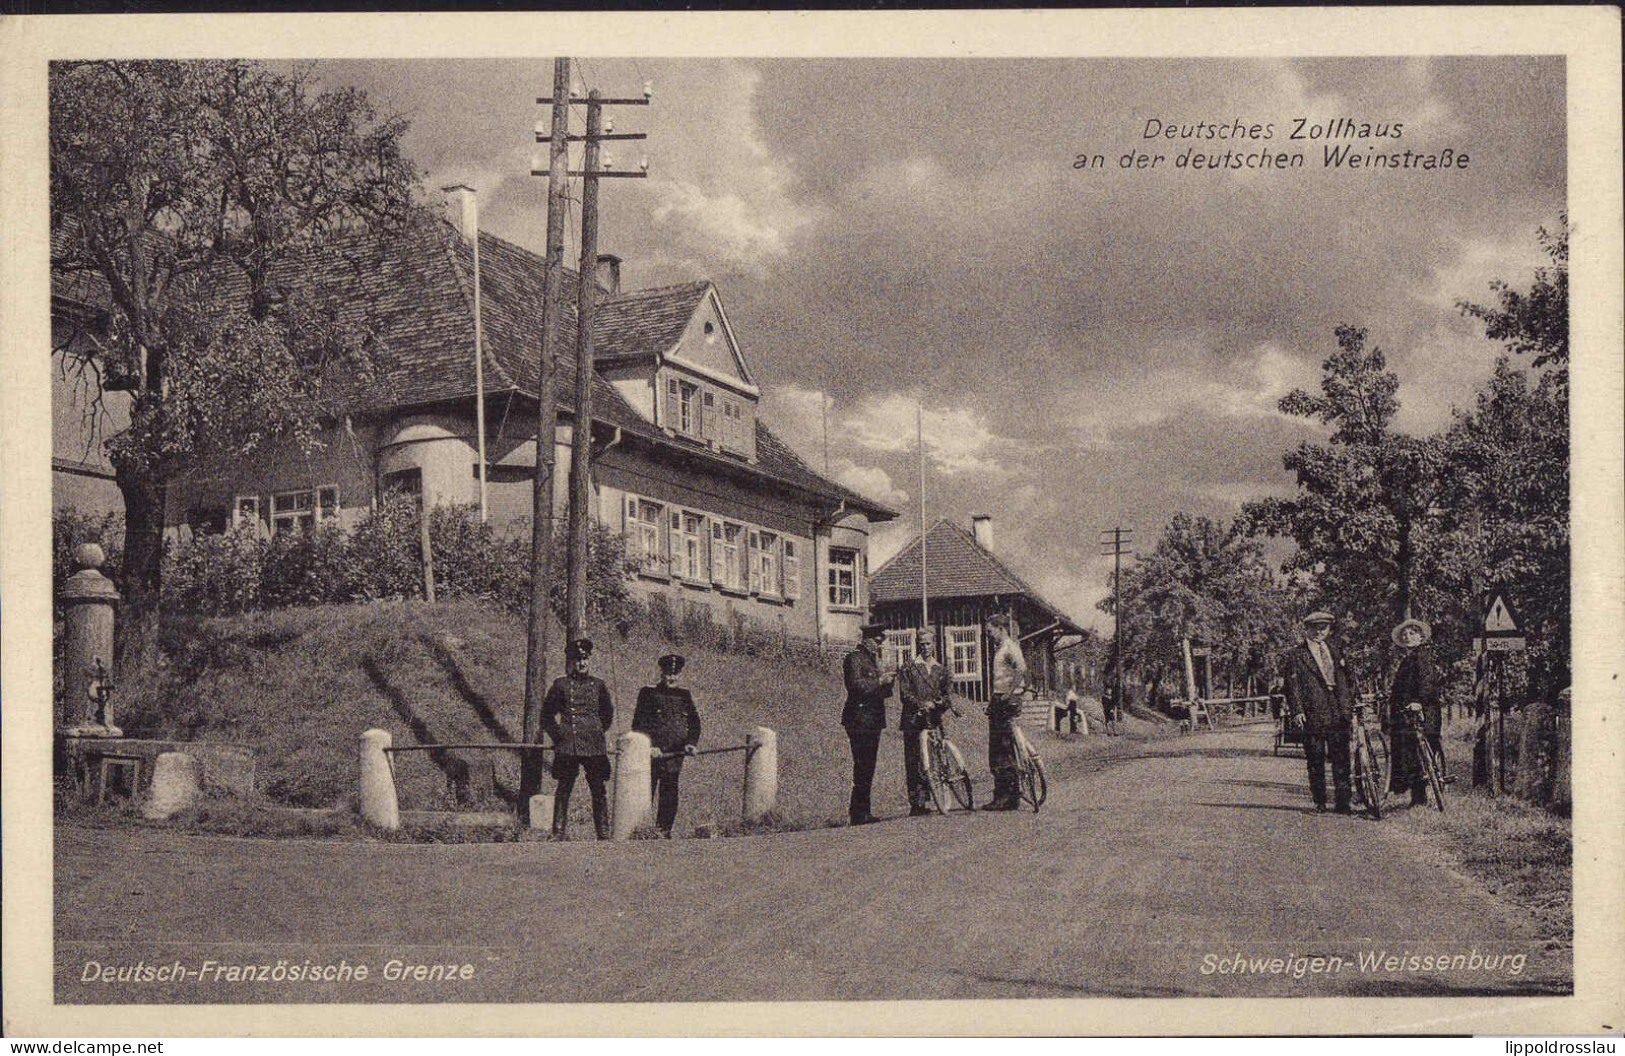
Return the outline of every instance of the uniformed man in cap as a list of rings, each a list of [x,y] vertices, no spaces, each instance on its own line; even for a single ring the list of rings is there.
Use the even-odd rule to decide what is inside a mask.
[[[1341,814],[1351,813],[1351,786],[1349,749],[1353,691],[1341,653],[1327,639],[1334,618],[1330,612],[1315,611],[1304,618],[1305,640],[1288,651],[1282,662],[1285,704],[1289,721],[1302,730],[1310,787],[1317,813],[1326,811],[1325,764],[1329,756],[1333,774],[1335,811]]]
[[[686,659],[677,653],[660,656],[658,663],[660,674],[657,685],[640,688],[631,729],[647,735],[656,754],[652,766],[652,789],[656,802],[656,827],[664,837],[670,839],[678,808],[680,775],[684,759],[694,753],[701,734],[701,722],[690,691],[678,685],[679,676],[686,666]]]
[[[587,672],[588,663],[593,651],[593,642],[584,636],[568,643],[566,649],[567,675],[554,681],[543,701],[542,724],[556,750],[551,772],[556,782],[552,837],[559,840],[567,838],[568,804],[578,773],[584,771],[589,785],[596,836],[601,840],[610,838],[607,783],[611,771],[605,734],[613,722],[613,704],[606,683]]]
[[[861,645],[845,656],[843,668],[846,696],[841,722],[848,736],[853,758],[852,790],[849,801],[849,821],[853,826],[876,821],[871,812],[871,793],[879,742],[886,723],[885,702],[892,690],[895,678],[889,675],[882,677],[879,661],[885,628],[879,624],[866,624],[861,629]]]

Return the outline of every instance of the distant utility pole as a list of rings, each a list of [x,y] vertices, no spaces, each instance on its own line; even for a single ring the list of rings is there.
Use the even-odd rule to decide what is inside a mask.
[[[523,714],[523,742],[537,745],[541,740],[541,707],[547,687],[546,665],[553,538],[553,506],[554,432],[557,418],[553,392],[553,369],[557,354],[559,322],[561,315],[564,219],[568,208],[567,149],[570,62],[567,58],[555,58],[551,121],[543,316],[537,395],[536,458],[533,482],[533,519],[526,675]],[[541,788],[542,763],[540,752],[524,752],[521,771],[521,796],[524,803]],[[543,139],[538,127],[537,140]]]
[[[1123,668],[1121,630],[1122,618],[1120,594],[1121,557],[1132,554],[1132,530],[1118,526],[1110,529],[1102,530],[1100,542],[1103,554],[1111,554],[1114,558],[1113,595],[1114,631],[1112,654],[1113,700],[1116,708],[1120,713],[1124,705],[1123,688]]]
[[[653,89],[646,83],[642,98],[603,98],[598,89],[591,90],[586,97],[566,97],[569,104],[587,104],[587,127],[584,136],[562,132],[563,142],[584,142],[583,167],[577,171],[565,171],[566,176],[582,178],[582,220],[578,277],[575,418],[572,430],[572,454],[570,479],[566,597],[568,639],[572,640],[585,634],[591,485],[592,384],[594,373],[592,326],[596,292],[598,214],[598,180],[605,177],[640,178],[647,176],[646,158],[637,172],[600,167],[600,144],[607,140],[644,140],[646,133],[607,134],[602,127],[603,106],[649,105]],[[568,162],[560,147],[561,130],[555,122],[548,170],[533,170],[533,175],[549,175],[550,183]],[[555,108],[560,93],[555,89]]]

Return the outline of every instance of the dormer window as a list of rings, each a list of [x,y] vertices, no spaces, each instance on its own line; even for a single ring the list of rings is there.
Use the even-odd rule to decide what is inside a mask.
[[[673,376],[666,379],[666,426],[676,432],[698,438],[701,434],[701,389],[696,385]]]

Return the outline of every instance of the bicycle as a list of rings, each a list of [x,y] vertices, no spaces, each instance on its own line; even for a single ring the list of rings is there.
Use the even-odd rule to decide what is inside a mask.
[[[920,731],[921,752],[932,800],[939,814],[947,814],[949,795],[964,810],[975,810],[971,779],[961,751],[947,737],[939,722]],[[961,713],[958,708],[950,706],[949,710],[957,718]]]
[[[1417,762],[1425,777],[1427,786],[1432,792],[1435,806],[1440,813],[1445,812],[1443,763],[1428,737],[1421,705],[1413,701],[1405,710],[1404,719],[1409,729],[1415,747]]]
[[[1385,782],[1390,758],[1387,743],[1380,732],[1367,725],[1366,720],[1371,705],[1363,701],[1355,704],[1352,717],[1350,759],[1354,786],[1372,817],[1380,820],[1385,793]]]
[[[1018,786],[1021,799],[1028,803],[1036,814],[1047,797],[1047,779],[1043,762],[1026,737],[1020,726],[1012,723],[1013,738],[1018,775]]]

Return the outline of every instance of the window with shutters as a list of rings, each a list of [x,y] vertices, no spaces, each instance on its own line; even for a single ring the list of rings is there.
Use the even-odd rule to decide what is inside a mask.
[[[678,537],[680,560],[674,560],[676,574],[687,580],[703,583],[708,579],[706,546],[708,534],[705,517],[701,514],[686,510],[681,513],[681,529]]]
[[[981,677],[981,651],[980,647],[981,629],[977,625],[964,626],[951,626],[946,628],[946,639],[952,676],[955,681],[979,681]]]
[[[786,537],[783,541],[783,597],[793,600],[799,598],[801,590],[798,544],[792,539]]]
[[[626,500],[626,531],[630,559],[646,574],[663,575],[666,571],[662,542],[665,515],[665,505],[646,499],[629,495]]]
[[[854,549],[835,547],[830,547],[827,574],[827,592],[828,602],[832,607],[853,608],[857,607],[857,585],[858,551]]]
[[[729,590],[742,591],[746,589],[744,556],[741,551],[745,541],[745,529],[743,525],[731,522],[712,521],[712,548],[713,582]]]
[[[780,538],[774,533],[763,531],[759,533],[758,559],[760,563],[760,593],[772,597],[782,596],[782,589],[780,578],[779,554]]]

